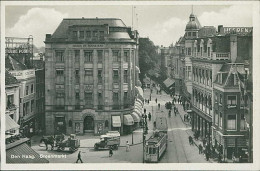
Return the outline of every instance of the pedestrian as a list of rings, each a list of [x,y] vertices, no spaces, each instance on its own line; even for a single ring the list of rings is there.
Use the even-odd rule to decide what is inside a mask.
[[[158,103],[158,107],[160,110],[160,103]]]
[[[219,152],[218,159],[218,163],[221,163],[222,161],[222,157],[220,153]]]
[[[191,136],[189,136],[189,144],[192,145],[193,145],[193,140]]]
[[[150,122],[151,120],[151,113],[149,111],[148,118]]]
[[[157,97],[155,100],[156,104],[157,102]]]
[[[234,164],[236,162],[236,158],[234,152],[232,154],[232,160]]]
[[[109,156],[110,158],[113,154],[113,150],[112,147],[110,147],[109,152]]]
[[[240,154],[239,159],[239,163],[242,163],[242,156]]]
[[[202,145],[200,143],[199,148],[199,154],[201,154],[203,149]]]
[[[78,156],[76,163],[78,163],[79,159],[82,164],[83,162],[81,158],[81,151],[79,151]]]
[[[146,108],[144,108],[144,113],[146,113]]]
[[[149,98],[148,100],[148,105],[149,103]]]
[[[128,141],[126,141],[126,152],[129,152],[130,150],[130,146]]]
[[[209,152],[207,150],[205,156],[206,154],[206,160],[209,161]]]

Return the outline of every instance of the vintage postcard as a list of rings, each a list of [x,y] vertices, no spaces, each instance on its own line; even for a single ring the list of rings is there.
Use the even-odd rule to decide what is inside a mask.
[[[257,103],[259,93],[257,89],[259,56],[259,1],[253,1],[149,1],[1,1],[1,7],[1,167],[5,170],[47,170],[54,169],[119,170],[146,169],[160,170],[164,169],[179,170],[201,169],[234,170],[259,170],[259,119]]]

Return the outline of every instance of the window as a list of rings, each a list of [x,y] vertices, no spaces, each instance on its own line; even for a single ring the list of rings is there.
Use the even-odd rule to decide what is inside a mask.
[[[113,51],[113,62],[120,62],[120,60],[119,51]]]
[[[118,104],[119,99],[118,94],[118,92],[113,92],[113,100],[114,104]]]
[[[215,96],[215,104],[218,100],[218,93],[216,91]]]
[[[65,98],[64,100],[65,94],[65,92],[61,91],[57,91],[56,94],[56,109],[64,109],[65,108],[64,103],[65,105]]]
[[[98,38],[98,32],[97,31],[93,31],[93,38],[96,39]]]
[[[34,93],[34,84],[31,84],[31,94]]]
[[[191,48],[189,46],[188,51],[188,55],[191,55]]]
[[[206,83],[208,87],[209,85],[209,79],[208,70],[206,70]]]
[[[103,59],[103,51],[101,50],[96,51],[98,52],[98,63],[102,63]]]
[[[201,58],[202,56],[203,48],[201,47],[200,46]]]
[[[10,108],[14,106],[14,95],[8,95],[7,98],[7,108]]]
[[[188,32],[188,36],[191,36],[191,32]]]
[[[191,80],[191,75],[192,77],[191,72],[191,66],[188,66],[188,70],[187,71],[188,75],[188,79]]]
[[[75,55],[75,62],[79,62],[80,60],[80,50],[76,50],[74,51]]]
[[[87,38],[91,38],[91,31],[86,31],[86,36]]]
[[[106,120],[105,123],[105,127],[107,128],[109,124],[108,120]]]
[[[76,69],[75,72],[75,80],[76,84],[79,84],[80,80],[79,69]]]
[[[118,82],[119,80],[119,75],[118,70],[113,70],[113,78],[114,82]]]
[[[80,39],[84,39],[84,31],[80,31],[79,33],[79,37]]]
[[[227,102],[228,106],[236,106],[237,105],[236,96],[228,96],[227,98]]]
[[[219,96],[219,104],[222,105],[223,100],[222,95],[221,93]]]
[[[128,83],[128,70],[124,70],[124,83]]]
[[[64,72],[64,70],[56,70],[56,75],[59,76],[63,76]]]
[[[73,31],[73,38],[77,38],[78,36],[77,35],[77,31]]]
[[[26,115],[29,114],[29,109],[30,111],[29,106],[30,106],[29,102],[26,102],[26,106],[25,111],[26,111]]]
[[[31,100],[31,112],[35,111],[34,110],[34,100]]]
[[[93,80],[94,82],[93,77],[93,70],[87,69],[85,71],[85,75],[84,80],[85,78],[84,82],[88,84],[93,84]]]
[[[102,82],[102,70],[98,70],[98,84],[101,84]]]
[[[124,51],[124,60],[125,62],[129,62],[129,51]]]
[[[92,92],[85,92],[85,102],[86,106],[91,107],[93,104],[92,96]]]
[[[55,55],[56,59],[56,62],[64,62],[64,52],[62,51],[56,51]]]
[[[80,99],[80,95],[79,92],[75,92],[75,97],[78,101]]]
[[[218,111],[216,109],[215,114],[215,124],[218,125],[219,121],[218,115]]]
[[[128,105],[128,92],[126,92],[128,91],[124,92],[124,98],[123,96],[124,100],[124,106],[127,107],[128,107],[129,103]]]
[[[236,115],[228,115],[227,124],[227,129],[230,130],[236,130]]]
[[[104,38],[104,31],[100,31],[99,33],[100,35],[100,39],[103,40]]]
[[[220,112],[219,115],[219,126],[222,127],[222,112]]]
[[[92,53],[93,55],[92,51],[85,51],[84,54],[85,62],[90,63],[94,62],[93,61],[93,57]]]
[[[26,95],[30,94],[29,93],[29,86],[26,86]]]
[[[240,124],[240,130],[245,130],[246,128],[245,118],[243,113],[241,113]]]
[[[199,82],[201,83],[202,82],[201,69],[199,69]]]
[[[196,36],[196,32],[193,32],[193,36]]]
[[[210,47],[208,47],[208,57],[210,57]]]
[[[72,122],[73,121],[69,120],[69,127],[72,127]]]

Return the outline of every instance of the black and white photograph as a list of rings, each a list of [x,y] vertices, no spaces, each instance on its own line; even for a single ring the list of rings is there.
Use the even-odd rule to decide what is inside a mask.
[[[259,170],[259,134],[257,98],[259,94],[257,83],[258,77],[257,69],[259,44],[259,1],[231,1],[227,3],[220,1],[201,1],[167,2],[127,1],[114,2],[60,1],[49,2],[41,1],[10,2],[6,1],[1,4],[1,140],[1,164],[4,169],[19,168],[20,163],[27,169],[52,169],[48,166],[60,166],[64,169],[87,168],[88,165],[95,164],[101,168],[103,163],[113,169],[113,164],[121,164],[119,168],[130,169],[142,167],[152,169],[176,169],[180,165],[185,169],[203,169],[205,164],[209,169],[225,168]],[[198,164],[194,168],[189,164]]]

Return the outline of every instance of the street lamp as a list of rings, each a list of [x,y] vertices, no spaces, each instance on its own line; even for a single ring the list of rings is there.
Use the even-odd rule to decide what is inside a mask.
[[[144,162],[144,158],[145,148],[146,134],[148,133],[147,120],[147,115],[146,114],[142,114],[143,122],[143,164]]]

